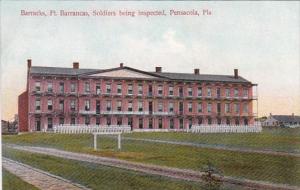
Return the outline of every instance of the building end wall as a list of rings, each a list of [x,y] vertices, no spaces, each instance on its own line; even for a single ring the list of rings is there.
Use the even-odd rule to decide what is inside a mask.
[[[28,91],[26,91],[24,92],[18,96],[18,107],[19,125],[19,132],[24,132],[28,131]]]

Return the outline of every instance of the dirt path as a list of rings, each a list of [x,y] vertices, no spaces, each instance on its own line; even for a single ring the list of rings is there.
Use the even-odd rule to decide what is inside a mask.
[[[126,137],[122,137],[122,139],[129,140],[140,141],[156,143],[160,143],[178,145],[191,146],[195,147],[204,148],[208,148],[220,150],[234,151],[238,152],[253,153],[267,154],[271,155],[288,156],[300,157],[300,154],[296,153],[292,153],[276,151],[268,150],[260,150],[249,148],[237,148],[219,145],[202,144],[198,143],[184,142],[173,141],[161,140],[152,139],[138,138]]]
[[[33,185],[38,188],[42,190],[62,190],[60,189],[69,190],[87,190],[89,189],[82,186],[71,182],[58,176],[53,175],[44,171],[34,168],[28,165],[17,162],[7,158],[2,157],[2,165],[6,170],[20,178],[24,181]]]
[[[41,147],[23,146],[17,145],[7,144],[4,146],[19,150],[48,155],[53,156],[80,161],[84,161],[92,163],[98,164],[115,167],[142,172],[149,174],[164,176],[183,180],[194,181],[201,181],[200,178],[202,175],[202,173],[191,170],[183,169],[173,168],[162,166],[132,162],[127,161],[118,159],[98,156],[80,153],[70,152],[57,149]],[[241,186],[245,189],[263,189],[286,190],[294,190],[299,189],[299,187],[280,184],[273,184],[268,182],[249,180],[245,180],[233,178],[234,177],[225,176],[223,179],[225,183],[232,185]]]

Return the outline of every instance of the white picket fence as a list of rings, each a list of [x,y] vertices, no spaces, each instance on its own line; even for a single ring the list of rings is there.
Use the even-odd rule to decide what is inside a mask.
[[[188,129],[159,129],[155,128],[153,129],[133,129],[133,132],[187,132],[190,130]]]
[[[189,132],[196,133],[257,133],[262,131],[262,127],[261,126],[253,125],[249,126],[241,125],[205,125],[195,126],[193,125],[189,131]]]
[[[85,133],[114,133],[118,132],[125,133],[130,133],[131,131],[131,127],[127,125],[88,125],[90,126],[84,125],[57,125],[53,127],[53,132],[56,133],[74,134]]]

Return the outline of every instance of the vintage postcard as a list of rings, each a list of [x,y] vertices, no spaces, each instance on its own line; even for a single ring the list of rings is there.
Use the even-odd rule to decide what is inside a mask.
[[[100,190],[235,190],[248,189],[293,190],[300,189],[300,2],[248,1],[229,2],[217,1],[161,1],[70,1],[1,1],[1,83],[1,162],[2,190],[75,190],[79,189]]]

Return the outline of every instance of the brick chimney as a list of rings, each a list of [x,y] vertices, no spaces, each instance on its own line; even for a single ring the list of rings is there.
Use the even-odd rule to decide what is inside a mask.
[[[28,69],[30,69],[32,65],[32,60],[31,59],[27,59],[27,65]]]
[[[162,71],[162,67],[156,67],[155,70],[157,73],[161,73]]]
[[[200,71],[197,67],[196,69],[195,67],[194,72],[195,75],[199,75],[200,73]]]
[[[234,78],[237,79],[238,79],[238,69],[234,69]]]
[[[73,69],[79,69],[79,62],[73,62]]]
[[[123,68],[124,64],[122,63],[120,63],[120,68]]]

